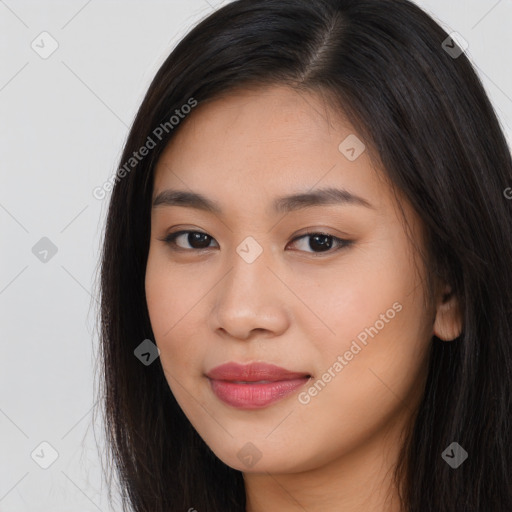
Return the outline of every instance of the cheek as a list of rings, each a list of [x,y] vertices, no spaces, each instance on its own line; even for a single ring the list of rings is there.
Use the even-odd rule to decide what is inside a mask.
[[[361,394],[370,396],[385,386],[379,379],[378,375],[391,386],[395,385],[405,392],[423,368],[430,335],[427,310],[423,301],[423,287],[413,262],[391,245],[374,248],[358,255],[357,262],[347,267],[351,272],[341,268],[338,275],[334,273],[315,287],[310,297],[325,324],[330,328],[330,334],[316,337],[316,348],[321,370],[326,371],[338,361],[338,356],[345,356],[342,370],[338,364],[336,374],[345,377],[336,379],[341,386],[339,390],[343,394],[341,382],[346,379],[354,384]]]
[[[338,350],[358,335],[377,321],[381,322],[380,316],[389,310],[388,317],[394,318],[396,311],[391,307],[406,295],[412,286],[414,280],[408,273],[408,268],[402,264],[400,271],[396,261],[396,255],[392,249],[384,244],[372,243],[341,256],[339,264],[331,265],[329,269],[322,268],[307,272],[297,272],[295,276],[289,275],[297,294],[316,316],[309,313],[305,315],[296,315],[299,322],[308,320],[309,326],[314,322],[329,329],[322,342],[324,347],[331,341],[334,349]]]
[[[404,405],[412,411],[422,391],[424,383],[429,339],[420,298],[421,286],[411,295],[411,286],[405,286],[403,277],[388,274],[389,280],[379,288],[367,288],[356,286],[339,293],[328,311],[336,334],[328,340],[317,338],[315,350],[319,360],[314,381],[301,398],[304,405],[302,420],[305,429],[318,429],[318,424],[323,426],[322,438],[333,439],[332,451],[343,451],[346,446],[356,444],[378,432],[403,411]],[[326,458],[330,456],[320,441],[314,450]]]
[[[165,372],[170,372],[174,375],[187,373],[193,362],[197,360],[194,346],[191,342],[194,338],[194,331],[197,330],[198,321],[194,316],[194,307],[205,293],[205,288],[183,277],[183,273],[178,272],[175,266],[171,267],[164,259],[157,256],[152,256],[150,251],[146,270],[145,287],[147,305],[151,324],[156,344],[160,350],[160,359]]]
[[[167,259],[163,253],[150,250],[146,267],[145,286],[146,300],[154,335],[163,342],[176,331],[184,321],[205,292],[204,282],[201,287],[201,281],[188,279],[183,272],[180,272],[178,267]]]
[[[332,390],[340,398],[345,399],[359,410],[359,415],[365,413],[369,418],[379,411],[392,410],[400,401],[416,397],[422,385],[425,374],[430,337],[424,317],[424,311],[419,305],[419,297],[397,293],[390,296],[388,301],[372,305],[372,315],[361,318],[347,329],[339,343],[329,345],[330,354],[329,361],[336,361],[338,355],[342,355],[344,359],[340,376]]]

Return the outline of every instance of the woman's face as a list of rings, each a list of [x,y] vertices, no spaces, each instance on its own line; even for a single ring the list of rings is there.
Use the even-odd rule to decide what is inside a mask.
[[[173,200],[169,193],[152,209],[150,246],[145,285],[150,318],[161,361],[170,389],[194,428],[223,462],[244,472],[296,472],[313,468],[390,441],[414,410],[424,389],[429,343],[433,333],[434,312],[424,301],[424,267],[415,263],[414,252],[389,187],[372,166],[368,154],[351,126],[327,110],[320,96],[297,92],[284,86],[241,92],[199,106],[185,121],[161,157],[155,175],[153,199],[168,190],[201,195],[217,206],[218,211],[207,211],[199,201]],[[280,375],[252,380],[278,380],[272,384],[235,384],[210,380],[205,374],[227,362],[273,364],[301,375],[286,384]],[[407,203],[403,203],[415,240],[422,241],[420,222]],[[319,194],[327,188],[345,190],[345,195]],[[179,231],[190,231],[166,243],[163,238]],[[297,194],[304,197],[286,201],[282,198]]]

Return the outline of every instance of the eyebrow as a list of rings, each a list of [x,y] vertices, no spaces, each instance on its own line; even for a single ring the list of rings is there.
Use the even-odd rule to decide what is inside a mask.
[[[295,211],[316,206],[339,205],[354,205],[375,209],[367,200],[344,189],[329,187],[315,190],[311,192],[298,193],[276,198],[272,205],[274,212],[281,213]],[[159,193],[154,199],[152,204],[152,208],[170,206],[180,206],[193,208],[217,214],[222,214],[222,210],[219,203],[210,199],[199,193],[180,190],[167,189]]]

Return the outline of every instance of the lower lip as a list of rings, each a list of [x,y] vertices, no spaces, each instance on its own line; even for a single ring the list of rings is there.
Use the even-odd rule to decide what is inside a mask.
[[[303,378],[257,384],[239,384],[228,381],[216,380],[209,379],[212,390],[218,398],[229,405],[239,408],[246,409],[258,409],[269,405],[284,398],[298,389],[310,380],[308,376]]]

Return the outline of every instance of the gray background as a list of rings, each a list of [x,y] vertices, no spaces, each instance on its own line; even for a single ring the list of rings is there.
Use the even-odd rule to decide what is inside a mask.
[[[209,0],[125,1],[80,0],[55,2],[0,1],[0,171],[1,175],[0,202],[1,249],[0,254],[0,324],[1,328],[0,387],[0,512],[32,511],[41,512],[109,510],[98,450],[104,445],[99,418],[93,417],[95,382],[94,364],[97,353],[97,276],[101,238],[109,195],[101,201],[93,197],[92,189],[103,184],[116,169],[127,131],[152,77],[177,41],[198,21],[225,2]],[[458,31],[469,44],[467,54],[475,64],[511,142],[512,129],[512,4],[507,1],[462,1],[433,0],[418,2],[449,32]],[[51,39],[39,35],[46,30],[58,44],[57,50],[45,59],[31,47],[33,40],[39,53],[51,50]],[[52,450],[41,442],[49,443],[59,455],[46,470],[40,466],[52,462]],[[49,246],[48,238],[57,252],[44,252]]]

